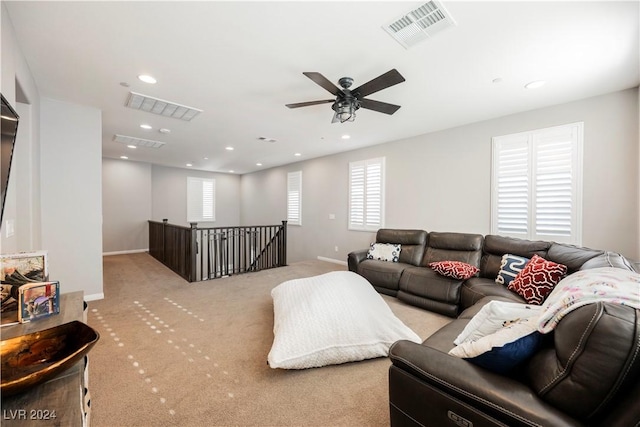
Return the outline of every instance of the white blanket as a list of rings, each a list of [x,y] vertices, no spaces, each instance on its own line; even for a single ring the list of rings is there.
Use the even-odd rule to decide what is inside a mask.
[[[619,268],[605,267],[579,271],[567,277],[558,283],[542,306],[543,311],[538,324],[538,330],[542,333],[551,332],[565,315],[577,308],[591,303],[602,302],[607,302],[625,305],[640,309],[640,274]]]
[[[274,288],[271,293],[274,303],[274,342],[267,358],[270,368],[301,369],[387,356],[389,348],[395,341],[404,339],[419,343],[421,339],[395,316],[387,304],[366,279],[354,273],[345,271],[337,271],[318,276],[287,281]]]

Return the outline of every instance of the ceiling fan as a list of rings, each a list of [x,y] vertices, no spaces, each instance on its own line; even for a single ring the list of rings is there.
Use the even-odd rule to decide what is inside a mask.
[[[316,72],[303,72],[303,74],[335,96],[335,99],[322,100],[290,104],[285,104],[289,108],[296,108],[328,103],[333,103],[331,108],[335,111],[332,123],[338,122],[343,123],[347,121],[354,121],[355,117],[355,111],[360,108],[364,108],[391,115],[395,113],[401,106],[368,99],[365,99],[366,96],[405,81],[404,77],[395,69],[391,70],[352,90],[349,89],[353,83],[353,79],[349,77],[342,77],[338,82],[342,89],[336,86],[320,73]]]

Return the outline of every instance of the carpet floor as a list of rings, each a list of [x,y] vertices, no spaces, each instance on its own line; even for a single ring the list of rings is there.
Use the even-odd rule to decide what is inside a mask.
[[[88,323],[102,335],[89,357],[89,387],[91,394],[91,423],[92,427],[157,426],[302,426],[383,426],[389,424],[388,391],[388,357],[321,368],[293,371],[271,369],[266,361],[273,339],[273,306],[270,290],[286,280],[317,275],[336,270],[345,270],[343,266],[316,260],[294,263],[288,266],[209,281],[189,284],[146,253],[104,257],[104,300],[89,302]],[[451,320],[447,318],[407,305],[391,297],[382,296],[395,314],[423,339]]]

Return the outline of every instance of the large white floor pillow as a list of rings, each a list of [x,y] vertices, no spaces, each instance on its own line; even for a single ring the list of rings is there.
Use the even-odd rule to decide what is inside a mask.
[[[287,281],[274,288],[271,293],[274,304],[274,342],[268,356],[268,363],[271,368],[300,369],[316,367],[387,356],[389,348],[395,341],[404,339],[419,343],[421,338],[396,317],[383,299],[364,278],[352,272],[337,271],[318,276]]]

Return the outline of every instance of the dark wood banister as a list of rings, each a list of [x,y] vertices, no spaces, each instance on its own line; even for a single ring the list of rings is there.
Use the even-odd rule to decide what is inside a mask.
[[[149,220],[149,253],[177,274],[190,282],[205,280],[287,265],[287,220],[280,225],[214,227],[199,228],[196,222],[187,227],[170,224],[165,219],[161,222]]]

